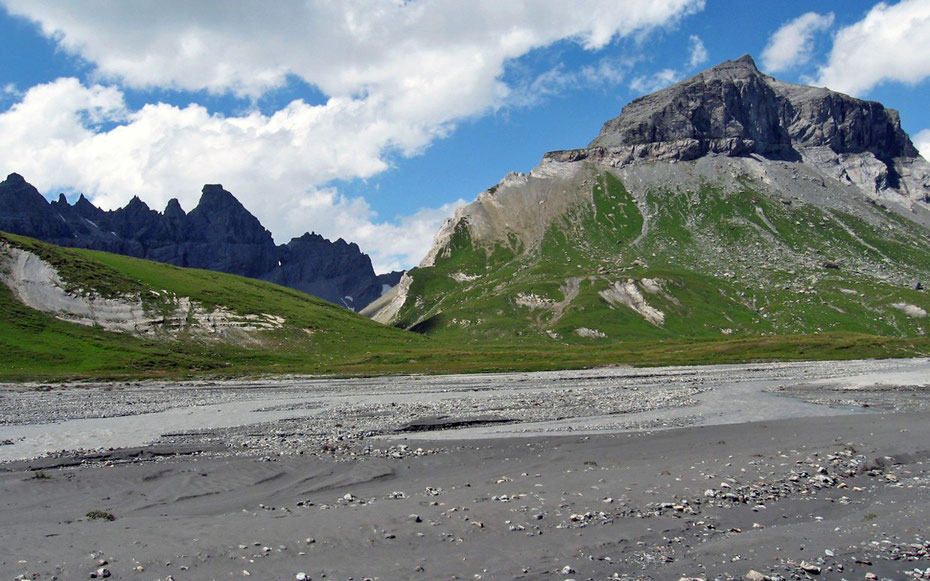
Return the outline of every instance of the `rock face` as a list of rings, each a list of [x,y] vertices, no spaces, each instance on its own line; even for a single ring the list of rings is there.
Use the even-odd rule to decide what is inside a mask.
[[[139,294],[129,294],[117,297],[103,297],[92,293],[70,292],[54,267],[33,253],[11,246],[0,239],[0,283],[6,284],[20,301],[30,308],[51,314],[59,319],[86,326],[96,326],[108,331],[127,333],[148,337],[176,337],[181,333],[204,340],[225,342],[242,345],[261,344],[257,332],[282,328],[285,321],[282,317],[264,313],[243,315],[222,307],[207,308],[187,297],[164,294],[159,308],[147,308]]]
[[[18,174],[11,174],[0,186],[0,230],[32,237],[58,245],[94,249],[137,257],[180,266],[220,271],[265,280],[293,288],[358,311],[397,283],[401,273],[376,276],[368,256],[362,253],[356,244],[349,244],[341,239],[331,242],[316,234],[307,234],[276,247],[271,235],[251,213],[230,193],[217,184],[204,186],[198,206],[186,214],[176,199],[170,201],[162,214],[151,209],[136,196],[125,207],[109,212],[98,209],[82,195],[74,205],[69,204],[63,194],[51,204]]]
[[[784,83],[760,72],[749,55],[719,65],[627,105],[586,148],[551,152],[528,174],[510,173],[444,224],[424,260],[397,287],[363,311],[376,320],[414,330],[469,340],[504,337],[519,340],[578,342],[765,334],[804,334],[834,330],[891,335],[923,335],[930,332],[919,310],[930,311],[930,297],[914,281],[930,280],[930,164],[919,156],[892,109],[825,89]]]
[[[761,155],[765,158],[809,162],[827,171],[831,176],[853,183],[871,193],[896,188],[913,200],[926,199],[930,178],[930,165],[912,163],[919,153],[901,127],[898,113],[876,102],[857,99],[827,89],[780,82],[760,72],[750,56],[728,61],[667,88],[635,100],[623,108],[620,116],[607,122],[585,152],[557,152],[553,157],[561,160],[590,155],[610,157],[615,164],[626,164],[638,161],[688,161],[710,154],[733,156]]]

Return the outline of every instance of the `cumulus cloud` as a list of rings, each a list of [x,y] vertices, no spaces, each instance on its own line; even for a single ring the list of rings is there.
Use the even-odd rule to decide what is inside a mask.
[[[840,30],[837,34],[827,64],[820,68],[817,84],[836,90],[856,95],[867,93],[873,87],[887,80],[915,84],[930,76],[930,0],[903,0],[893,6],[883,2],[873,7],[862,20]]]
[[[709,54],[703,42],[697,35],[691,35],[689,38],[690,53],[689,60],[689,65],[691,68],[695,68],[707,62]]]
[[[344,176],[366,178],[387,168],[382,152],[392,137],[402,131],[411,136],[420,130],[419,141],[429,140],[429,128],[398,128],[385,121],[367,117],[378,112],[361,106],[358,101],[330,99],[325,105],[312,106],[297,100],[271,116],[253,112],[236,118],[213,114],[196,104],[182,108],[164,104],[147,105],[137,111],[127,111],[121,91],[99,85],[87,87],[71,77],[31,88],[20,101],[0,116],[0,156],[8,170],[21,172],[42,191],[73,187],[93,194],[93,202],[106,209],[118,208],[136,194],[160,210],[174,196],[189,210],[196,205],[202,184],[221,181],[282,241],[308,230],[357,242],[378,257],[384,267],[414,264],[427,251],[431,236],[413,228],[407,241],[391,223],[378,221],[365,200],[340,196],[331,188],[317,189],[307,184],[322,184]],[[435,216],[427,210],[399,221],[402,225],[438,225],[453,209],[444,205]],[[96,129],[106,123],[116,125],[110,130]]]
[[[930,160],[930,129],[925,129],[915,134],[913,141],[915,146],[919,151],[923,158]]]
[[[773,73],[781,72],[809,62],[813,51],[813,43],[815,34],[829,29],[834,23],[834,14],[830,13],[823,15],[813,12],[808,12],[786,23],[770,36],[768,43],[761,54],[763,67],[767,71]]]
[[[283,85],[288,75],[295,75],[332,96],[396,92],[465,92],[461,100],[482,96],[481,103],[487,105],[486,91],[492,94],[503,62],[559,40],[572,39],[588,50],[600,49],[618,35],[623,36],[665,25],[703,7],[703,0],[657,0],[645,3],[634,0],[587,0],[569,4],[561,0],[445,2],[426,0],[410,3],[379,0],[315,0],[266,3],[205,1],[119,2],[96,0],[63,3],[31,0],[3,0],[10,12],[37,21],[46,35],[57,40],[60,46],[94,64],[99,74],[137,88],[162,87],[255,95]]]
[[[487,0],[464,3],[360,0],[256,3],[246,2],[142,2],[1,0],[10,13],[30,19],[63,50],[88,62],[93,71],[89,83],[67,78],[30,88],[0,116],[0,156],[7,171],[19,171],[44,191],[70,186],[85,193],[104,208],[119,206],[136,194],[159,210],[170,197],[179,197],[185,209],[193,206],[203,183],[223,182],[281,241],[308,229],[358,242],[384,265],[413,265],[427,250],[433,232],[428,230],[452,210],[447,206],[380,223],[363,198],[344,197],[327,185],[338,179],[366,178],[389,169],[392,154],[415,155],[452,131],[458,121],[490,112],[519,99],[518,90],[501,80],[506,63],[540,47],[568,39],[587,50],[599,50],[614,39],[664,26],[703,8],[703,0],[588,0],[579,4],[548,0],[503,3]],[[130,111],[125,104],[123,88],[204,91],[254,100],[287,83],[292,76],[318,89],[325,97],[319,105],[296,100],[277,111],[221,115],[195,103],[182,107],[154,102]],[[627,69],[604,60],[598,67],[567,73],[578,82],[597,77],[621,79]],[[541,79],[539,87],[557,87],[558,78]]]

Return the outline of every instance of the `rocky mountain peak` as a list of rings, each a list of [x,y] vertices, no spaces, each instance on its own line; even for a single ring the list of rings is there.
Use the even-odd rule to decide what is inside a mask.
[[[19,174],[14,172],[9,174],[6,179],[5,182],[7,185],[24,184],[26,183],[25,179]]]
[[[907,212],[913,202],[930,199],[930,168],[901,127],[899,113],[876,102],[862,100],[824,88],[800,85],[779,81],[759,71],[750,55],[724,62],[659,91],[636,99],[623,108],[620,116],[608,121],[587,149],[553,152],[546,156],[550,161],[569,162],[592,158],[616,167],[659,161],[688,161],[715,155],[734,157],[759,156],[768,160],[801,161],[813,165],[840,183],[854,185],[870,196],[896,195]]]
[[[900,157],[918,157],[918,152],[902,129],[897,112],[872,101],[865,101],[826,89],[781,82],[759,71],[749,54],[738,59],[726,61],[657,92],[638,98],[623,108],[620,116],[607,122],[588,149],[603,149],[622,156],[621,162],[689,160],[712,154],[739,156],[756,154],[775,159],[800,160],[809,148],[828,148],[835,154],[857,154],[868,152],[883,162]]]
[[[33,211],[40,211],[48,205],[45,199],[35,187],[25,181],[22,176],[16,173],[11,173],[0,185],[0,210],[5,214],[14,214]]]
[[[242,213],[247,211],[235,197],[220,184],[207,184],[202,189],[202,194],[197,207],[203,209],[213,212],[219,211],[226,213]]]
[[[129,211],[152,211],[147,204],[137,196],[133,196],[129,203],[122,210]]]
[[[177,198],[172,198],[168,203],[164,211],[164,217],[171,219],[180,219],[186,216],[186,214],[182,208]]]
[[[83,194],[80,194],[78,199],[72,207],[76,214],[86,219],[98,219],[104,212],[92,204]]]
[[[778,97],[764,75],[758,71],[752,58],[747,55],[737,60],[727,61],[669,87],[637,99],[623,108],[620,116],[607,122],[599,135],[588,147],[595,148],[635,150],[635,158],[689,160],[711,153],[724,153],[728,155],[744,155],[755,153],[778,157],[788,157],[791,153],[791,139],[781,119]]]

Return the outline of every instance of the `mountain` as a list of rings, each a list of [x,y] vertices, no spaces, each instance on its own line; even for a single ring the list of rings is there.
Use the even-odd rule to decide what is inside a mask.
[[[397,287],[362,312],[381,322],[441,337],[478,341],[496,338],[522,342],[576,343],[805,334],[839,331],[891,336],[926,335],[930,300],[924,288],[930,280],[930,168],[902,129],[897,111],[825,89],[784,83],[760,72],[750,56],[723,63],[627,105],[585,149],[549,152],[530,174],[511,173],[446,222],[419,268],[404,275]]]
[[[50,203],[20,175],[13,173],[0,184],[0,230],[35,238],[58,245],[99,250],[162,262],[178,266],[219,271],[274,282],[359,311],[398,282],[401,272],[375,276],[369,257],[354,244],[349,244],[341,239],[331,242],[317,235],[307,234],[276,247],[271,235],[237,199],[220,185],[205,185],[198,205],[187,214],[173,198],[162,213],[152,210],[136,196],[125,207],[112,211],[102,211],[81,195],[73,206],[62,196]]]

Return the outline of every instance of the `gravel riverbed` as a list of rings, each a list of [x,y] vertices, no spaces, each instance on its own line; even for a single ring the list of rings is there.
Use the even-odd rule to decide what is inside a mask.
[[[765,364],[644,369],[612,368],[548,373],[396,377],[334,380],[296,377],[219,382],[0,386],[0,579],[229,579],[674,579],[930,579],[930,407],[930,359]]]

